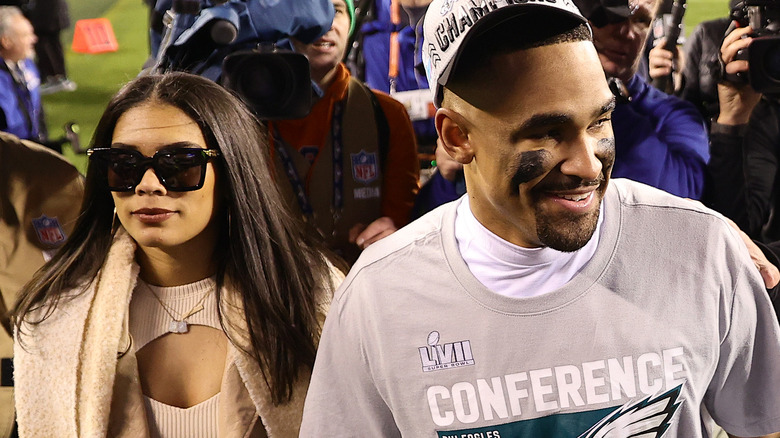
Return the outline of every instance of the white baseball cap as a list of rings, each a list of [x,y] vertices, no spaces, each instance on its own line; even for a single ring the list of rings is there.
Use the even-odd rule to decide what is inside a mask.
[[[442,97],[442,88],[447,82],[460,56],[469,40],[500,23],[513,18],[528,14],[539,15],[539,20],[553,20],[557,16],[563,18],[575,18],[574,22],[588,23],[575,5],[572,0],[433,0],[428,7],[424,21],[424,43],[422,58],[434,104],[439,107]]]

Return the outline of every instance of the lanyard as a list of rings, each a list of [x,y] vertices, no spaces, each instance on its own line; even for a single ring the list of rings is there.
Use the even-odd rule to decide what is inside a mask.
[[[333,170],[333,195],[331,205],[331,212],[334,217],[334,222],[340,218],[343,207],[343,145],[342,136],[343,116],[345,99],[334,104],[331,128],[331,135]],[[279,133],[278,128],[274,127],[274,141],[275,149],[279,156],[302,211],[306,218],[313,218],[314,213],[302,180],[288,152],[289,146]]]
[[[388,77],[391,95],[396,91],[396,84],[399,72],[400,44],[398,40],[398,28],[401,21],[400,14],[400,6],[398,0],[391,0],[390,11],[390,16],[393,27],[393,31],[390,35],[389,46],[389,54]]]

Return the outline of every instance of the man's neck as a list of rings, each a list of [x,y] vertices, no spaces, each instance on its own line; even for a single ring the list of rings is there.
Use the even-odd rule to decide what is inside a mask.
[[[336,78],[339,70],[337,66],[336,68],[332,69],[324,74],[319,76],[313,76],[312,78],[316,84],[320,87],[320,89],[324,92],[330,87]]]

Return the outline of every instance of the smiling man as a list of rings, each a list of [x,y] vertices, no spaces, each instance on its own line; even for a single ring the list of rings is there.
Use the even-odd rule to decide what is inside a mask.
[[[610,180],[616,150],[610,118],[615,106],[586,22],[568,0],[433,0],[425,19],[427,72],[437,106],[436,124],[442,146],[463,166],[469,193],[458,201],[443,206],[366,250],[336,293],[326,321],[305,406],[301,436],[464,437],[711,437],[714,420],[735,436],[761,436],[780,431],[780,404],[774,388],[780,383],[780,331],[762,282],[741,242],[723,218],[691,202],[628,180]]]

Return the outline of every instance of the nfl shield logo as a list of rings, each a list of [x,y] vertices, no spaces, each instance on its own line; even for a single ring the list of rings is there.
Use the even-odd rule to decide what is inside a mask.
[[[377,178],[377,153],[368,153],[362,150],[357,154],[350,154],[351,157],[353,177],[355,181],[367,184],[373,181]]]
[[[40,217],[32,220],[32,224],[41,243],[52,246],[61,244],[65,239],[65,234],[59,222],[56,217],[50,218],[44,215]]]

